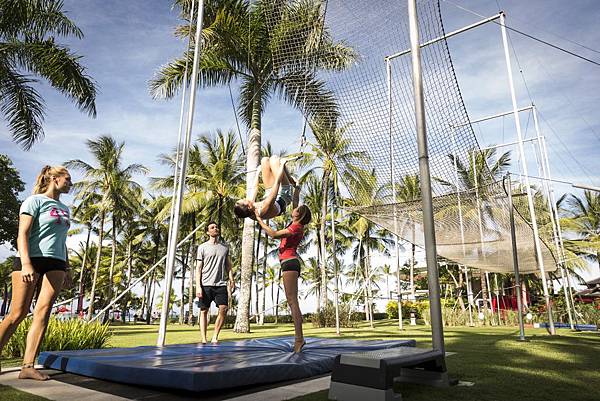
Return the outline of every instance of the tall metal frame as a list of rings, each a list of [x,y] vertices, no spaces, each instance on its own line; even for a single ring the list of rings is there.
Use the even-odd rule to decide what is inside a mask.
[[[420,47],[416,0],[408,0],[408,8],[413,84],[414,90],[415,112],[421,192],[422,196],[424,239],[428,276],[428,282],[433,349],[438,350],[444,353],[445,349],[441,308],[439,280],[436,245],[430,172],[426,130],[425,109],[422,76]]]
[[[520,158],[523,162],[524,176],[526,181],[528,202],[532,222],[536,222],[536,216],[534,208],[532,192],[529,181],[529,176],[524,156],[523,141],[519,116],[519,108],[517,107],[515,90],[505,22],[505,13],[503,12],[431,40],[422,44],[418,42],[418,31],[416,17],[416,5],[413,0],[408,0],[408,6],[411,32],[411,48],[385,57],[385,61],[389,66],[389,61],[406,54],[411,53],[413,60],[413,84],[415,88],[415,96],[418,130],[420,122],[418,97],[422,95],[422,82],[418,83],[416,73],[420,71],[420,66],[415,66],[420,62],[414,52],[420,52],[420,48],[446,39],[479,26],[500,19],[499,24],[501,28],[501,33],[513,109],[509,114],[513,114],[518,137],[518,146]],[[533,224],[534,240],[534,246],[542,281],[545,304],[548,312],[549,328],[550,334],[555,335],[554,320],[549,295],[544,263],[542,258],[541,249],[537,224]],[[419,143],[420,168],[421,174],[421,155],[427,159],[427,154],[422,152],[427,143],[423,149]],[[424,128],[424,116],[422,123]],[[417,40],[413,41],[416,36]]]
[[[160,347],[164,346],[165,341],[169,310],[169,301],[172,287],[172,283],[176,256],[177,240],[179,233],[180,218],[185,182],[194,115],[199,60],[201,44],[201,36],[204,4],[204,0],[198,0],[198,7],[195,37],[195,48],[191,79],[190,97],[186,125],[186,133],[182,149],[182,153],[181,165],[179,171],[179,178],[175,195],[175,204],[168,244],[166,269],[163,284],[164,291],[157,344]]]
[[[512,70],[505,20],[505,15],[502,11],[500,14],[500,23],[508,77],[516,129],[519,142],[518,146],[520,158],[523,161],[522,166],[525,179],[529,210],[532,222],[537,222],[536,214],[533,202],[533,196],[530,184],[526,160],[524,156],[523,140],[514,84]],[[553,314],[548,288],[544,263],[542,255],[538,229],[537,224],[533,224],[534,240],[538,266],[541,275],[544,298],[547,310],[549,322],[549,331],[551,335],[556,335]]]
[[[394,171],[394,157],[393,134],[393,109],[392,86],[391,61],[386,59],[386,69],[388,96],[388,124],[390,148],[389,150],[390,162],[390,178],[392,186],[392,200],[393,204],[395,252],[396,277],[397,281],[397,294],[398,316],[398,325],[399,331],[403,329],[402,299],[400,277],[400,255],[398,227],[397,204],[397,194],[396,181]]]

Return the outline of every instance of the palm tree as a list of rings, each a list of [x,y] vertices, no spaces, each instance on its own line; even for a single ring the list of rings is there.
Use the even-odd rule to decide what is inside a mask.
[[[290,3],[277,1],[259,0],[252,3],[246,0],[214,0],[205,2],[202,49],[199,65],[199,80],[201,85],[206,87],[229,84],[236,79],[240,81],[240,98],[237,111],[249,129],[246,163],[247,168],[246,185],[247,194],[252,193],[254,172],[259,164],[261,141],[262,116],[270,97],[275,93],[294,107],[303,110],[310,118],[321,114],[335,116],[336,105],[332,94],[317,77],[317,70],[343,70],[356,59],[355,53],[342,43],[335,43],[324,23],[323,2],[316,0]],[[241,254],[241,296],[234,331],[239,332],[249,332],[249,316],[254,224],[249,218],[244,223]],[[150,84],[154,97],[173,97],[183,82],[185,66],[193,57],[193,48],[182,56],[163,67]],[[182,8],[184,18],[189,17],[190,0],[176,0]],[[187,23],[179,29],[180,35],[194,37]],[[293,49],[287,46],[293,41]]]
[[[121,168],[124,142],[118,143],[110,136],[102,136],[95,140],[88,140],[86,143],[96,162],[96,167],[79,159],[73,159],[64,164],[69,168],[80,170],[84,173],[84,180],[75,184],[77,193],[76,198],[84,202],[89,200],[88,198],[102,194],[102,199],[99,204],[99,229],[97,247],[98,247],[88,313],[88,319],[93,318],[96,283],[102,255],[102,242],[104,238],[104,226],[107,215],[112,211],[113,221],[113,252],[111,258],[109,285],[112,278],[112,272],[114,268],[116,243],[116,230],[124,205],[132,205],[132,193],[141,187],[131,179],[134,174],[146,173],[147,169],[143,165],[135,163],[123,168]]]
[[[585,190],[583,198],[572,194],[567,198],[566,202],[570,209],[570,216],[565,218],[561,219],[561,224],[565,230],[575,233],[576,238],[565,240],[565,247],[574,254],[582,256],[591,261],[595,261],[598,265],[600,270],[600,193]]]
[[[76,37],[81,40],[83,32],[68,18],[63,9],[63,2],[59,0],[6,0],[0,2],[0,108],[8,123],[13,140],[27,150],[45,135],[42,127],[45,111],[43,99],[32,85],[38,81],[30,75],[45,79],[49,84],[75,103],[79,109],[92,117],[96,116],[95,100],[96,96],[96,86],[80,62],[80,57],[74,53],[66,46],[57,43],[56,38]]]
[[[91,233],[93,232],[94,220],[98,215],[97,204],[102,197],[98,194],[93,193],[88,196],[73,209],[73,219],[80,224],[85,225],[87,233],[80,269],[78,296],[77,313],[81,312],[83,308],[84,292],[85,292],[84,281],[84,275],[87,267],[88,251],[90,244]]]
[[[350,220],[349,224],[354,236],[356,245],[353,250],[353,256],[356,261],[356,266],[355,277],[363,276],[363,284],[366,288],[366,313],[372,327],[373,325],[372,303],[373,291],[373,285],[372,278],[376,272],[372,272],[370,264],[371,254],[373,250],[386,254],[388,249],[392,243],[388,234],[383,230],[377,230],[374,223],[362,216],[353,213],[348,216]],[[390,188],[387,184],[379,185],[373,170],[355,169],[344,172],[344,180],[351,195],[351,199],[346,200],[346,205],[350,207],[355,207],[359,204],[363,204],[364,200],[374,200],[383,199],[385,193]],[[359,281],[354,279],[355,283]]]

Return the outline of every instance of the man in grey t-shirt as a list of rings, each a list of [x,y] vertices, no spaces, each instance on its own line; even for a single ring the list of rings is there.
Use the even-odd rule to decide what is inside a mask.
[[[198,247],[196,267],[196,294],[199,299],[198,303],[200,310],[200,316],[199,320],[201,335],[201,341],[204,345],[207,341],[208,312],[211,304],[214,301],[219,310],[211,343],[218,344],[218,336],[224,322],[228,305],[228,290],[227,286],[229,281],[229,289],[232,293],[234,289],[234,284],[231,261],[229,257],[229,248],[224,242],[220,241],[220,230],[216,223],[210,221],[207,227],[207,233],[210,239]]]

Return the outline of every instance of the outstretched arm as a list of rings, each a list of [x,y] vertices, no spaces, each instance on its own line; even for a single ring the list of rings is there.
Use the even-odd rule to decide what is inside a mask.
[[[276,230],[278,231],[273,230],[270,226],[263,221],[260,216],[256,216],[257,221],[261,226],[267,235],[275,239],[289,237],[293,235],[287,228],[282,230]]]

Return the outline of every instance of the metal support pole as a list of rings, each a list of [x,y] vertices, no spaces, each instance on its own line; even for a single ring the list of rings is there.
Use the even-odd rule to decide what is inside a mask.
[[[466,255],[464,229],[464,225],[462,209],[457,163],[458,155],[456,152],[455,128],[451,128],[451,137],[453,153],[455,187],[456,191],[459,219],[459,223],[461,235],[461,240],[463,257],[467,256]],[[464,264],[464,273],[468,304],[469,318],[469,325],[473,327],[473,318],[472,313],[473,297],[472,290],[468,273],[468,267]]]
[[[477,174],[476,157],[476,149],[473,149],[472,153],[473,173],[473,177],[475,193],[477,212],[478,220],[478,224],[480,239],[480,245],[479,249],[484,260],[486,260],[484,249],[484,238],[482,221],[481,208],[479,193],[479,186]],[[488,311],[488,301],[489,301],[491,305],[491,300],[487,299],[490,295],[490,288],[488,277],[487,271],[483,276],[481,281],[486,280],[487,293],[483,293],[483,282],[482,285],[482,294],[485,298],[484,300],[483,307],[484,311]]]
[[[445,349],[441,308],[435,232],[431,183],[431,179],[429,167],[423,86],[422,77],[416,0],[408,0],[408,9],[411,47],[412,71],[414,92],[418,153],[421,191],[422,196],[424,240],[428,273],[428,282],[433,348],[444,353]]]
[[[497,305],[496,305],[498,321],[498,322],[499,327],[502,323],[501,319],[500,304],[500,292],[498,282],[498,274],[494,272],[494,278],[496,294],[496,301]]]
[[[394,231],[396,260],[397,284],[398,321],[399,330],[403,330],[403,322],[401,298],[400,271],[399,253],[398,224],[397,209],[396,211],[397,195],[396,184],[394,170],[394,158],[393,135],[393,111],[392,88],[392,84],[391,61],[386,59],[387,84],[388,96],[388,118],[390,166],[390,178],[392,186],[392,195],[394,223]]]
[[[169,240],[167,255],[167,263],[163,285],[164,292],[159,331],[157,341],[157,346],[161,347],[165,345],[166,328],[168,320],[170,293],[171,295],[172,282],[176,257],[176,246],[179,233],[180,212],[183,196],[191,136],[194,113],[198,70],[198,66],[201,44],[201,37],[203,13],[203,0],[198,0],[199,3],[196,27],[195,44],[195,49],[191,80],[189,108],[187,117],[186,134],[183,149],[178,187],[176,194],[175,211],[173,215],[173,220],[172,229],[169,235]]]
[[[565,303],[567,310],[569,322],[571,330],[575,329],[572,317],[572,306],[569,299],[564,272],[564,257],[561,252],[561,249],[558,237],[558,232],[560,228],[558,225],[558,214],[555,215],[554,211],[553,198],[551,194],[550,186],[553,185],[547,180],[543,180],[542,184],[548,204],[553,233],[553,238],[558,256],[558,264],[557,264],[561,274],[561,281],[564,291]],[[538,159],[536,156],[536,161],[538,161],[538,174],[546,179],[549,178],[548,172],[547,157],[542,143],[536,109],[534,106],[533,109],[534,127],[536,132],[538,149],[540,154]]]
[[[519,339],[521,341],[527,341],[525,337],[523,319],[523,312],[521,294],[520,274],[519,271],[517,247],[515,228],[514,209],[512,195],[512,184],[510,174],[506,174],[506,180],[508,184],[507,192],[508,194],[510,227],[513,264],[515,279],[515,289],[517,301],[518,312],[519,332],[520,330]]]
[[[419,48],[427,46],[449,38],[456,35],[493,21],[499,18],[500,14],[495,15],[464,27],[446,34],[443,36],[436,38],[424,43],[419,45]],[[413,51],[412,46],[411,48],[398,53],[393,54],[385,57],[386,60],[391,60],[409,53]]]
[[[501,12],[500,19],[501,30],[509,83],[516,127],[519,143],[518,145],[520,158],[522,162],[523,171],[525,178],[529,208],[532,222],[534,238],[534,246],[542,281],[545,302],[548,313],[549,327],[549,331],[551,335],[555,335],[555,331],[553,315],[546,276],[537,223],[533,200],[533,196],[529,181],[527,166],[523,148],[521,128],[519,114],[517,106],[516,95],[514,86],[505,22],[505,15]]]
[[[575,306],[571,283],[569,277],[569,272],[564,265],[566,258],[559,215],[558,213],[557,204],[554,194],[554,189],[553,184],[549,186],[553,212],[556,217],[556,221],[558,232],[559,252],[563,262],[563,266],[566,271],[566,281],[567,285],[566,289],[568,290],[570,303],[572,307],[573,319],[576,327],[577,323],[577,312]],[[545,139],[542,135],[541,140],[541,145],[543,150],[544,160],[546,166],[547,178],[551,183],[554,182],[551,175],[547,149]],[[536,120],[537,118],[537,111],[534,109]],[[572,184],[570,185],[577,186]]]

